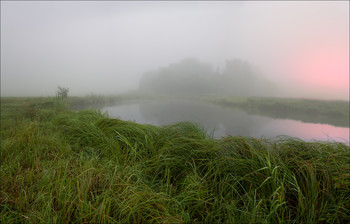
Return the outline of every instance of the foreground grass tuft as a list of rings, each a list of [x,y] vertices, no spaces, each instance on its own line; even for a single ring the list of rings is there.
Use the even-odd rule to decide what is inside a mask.
[[[185,122],[161,127],[133,123],[111,118],[97,111],[87,111],[71,112],[47,98],[33,101],[23,99],[16,102],[10,100],[2,102],[1,115],[1,160],[0,223],[204,223],[350,223],[350,170],[349,166],[350,150],[345,144],[329,142],[305,142],[298,139],[284,138],[277,140],[259,139],[230,136],[217,140],[209,138],[199,125]]]

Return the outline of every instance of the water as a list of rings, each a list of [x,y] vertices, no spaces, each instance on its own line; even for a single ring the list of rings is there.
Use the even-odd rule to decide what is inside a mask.
[[[256,115],[250,115],[242,111],[230,108],[226,108],[213,104],[197,101],[179,101],[174,100],[170,101],[145,101],[105,107],[100,110],[103,112],[108,112],[111,117],[132,121],[143,124],[165,125],[183,121],[187,121],[199,123],[206,129],[208,133],[213,135],[216,139],[227,135],[244,136],[273,138],[278,136],[285,135],[294,137],[309,141],[318,140],[339,141],[349,144],[349,128],[338,127],[327,124],[304,123],[300,121],[287,119],[277,119]]]

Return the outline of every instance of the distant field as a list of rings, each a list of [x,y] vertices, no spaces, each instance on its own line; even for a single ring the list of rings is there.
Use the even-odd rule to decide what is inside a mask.
[[[97,102],[116,103],[141,97],[137,96],[109,97],[92,96],[69,98],[65,100],[53,98],[1,98],[1,160],[0,223],[193,223],[350,223],[350,149],[346,144],[330,142],[305,142],[298,139],[286,138],[275,140],[247,138],[231,136],[212,140],[200,126],[186,122],[165,126],[143,125],[111,118],[97,111],[85,110],[74,112],[69,109]],[[296,111],[305,112],[322,117],[342,117],[349,114],[348,102],[330,102],[269,98],[231,99],[215,99],[218,104],[242,108],[254,112],[264,111],[268,114],[276,110],[289,116]],[[345,122],[343,118],[338,123]]]
[[[349,127],[350,123],[350,106],[348,101],[335,101],[317,100],[303,99],[281,98],[255,97],[238,98],[223,98],[207,99],[211,102],[219,105],[241,109],[251,114],[256,114],[276,118],[300,120],[304,122],[319,123],[325,123],[342,127]]]

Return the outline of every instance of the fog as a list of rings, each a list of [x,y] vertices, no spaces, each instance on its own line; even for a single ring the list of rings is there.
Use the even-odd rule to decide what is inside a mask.
[[[244,94],[226,91],[220,94],[237,95],[271,95],[283,97],[295,97],[349,100],[349,1],[320,1],[242,2],[236,1],[212,2],[173,2],[147,1],[143,2],[109,1],[71,1],[37,1],[33,2],[1,1],[1,96],[53,96],[58,86],[69,87],[70,95],[101,94],[117,94],[142,88],[142,82],[148,74],[160,72],[189,58],[196,60],[199,64],[206,64],[210,73],[221,79],[227,70],[227,64],[234,61],[241,61],[248,64],[254,71],[254,85],[248,80],[241,88],[249,91]],[[215,93],[215,85],[219,90],[223,84],[210,84],[211,93]],[[176,73],[172,76],[178,77],[187,73]],[[214,83],[216,79],[211,76],[209,83]],[[182,84],[188,84],[185,75]],[[204,94],[201,89],[197,94]],[[247,76],[243,71],[241,77]],[[174,92],[182,90],[174,88]],[[154,79],[155,84],[160,80]]]

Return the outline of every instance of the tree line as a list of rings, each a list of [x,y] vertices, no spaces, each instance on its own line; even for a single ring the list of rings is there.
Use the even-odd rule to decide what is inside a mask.
[[[171,64],[169,66],[146,72],[143,76],[140,82],[140,91],[147,93],[157,94],[182,95],[192,96],[215,95],[252,96],[270,96],[276,94],[277,88],[275,84],[263,77],[259,71],[256,68],[246,61],[238,59],[227,61],[222,71],[214,71],[210,64],[201,62],[194,58],[187,58],[177,63]]]

